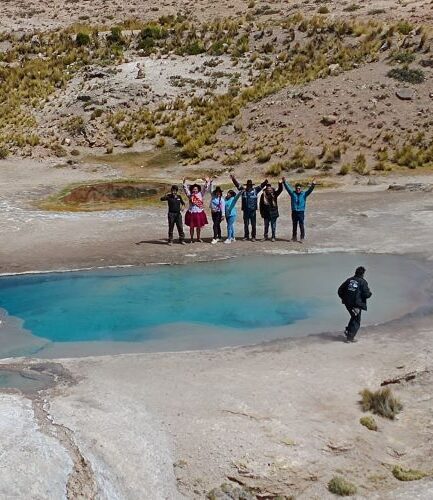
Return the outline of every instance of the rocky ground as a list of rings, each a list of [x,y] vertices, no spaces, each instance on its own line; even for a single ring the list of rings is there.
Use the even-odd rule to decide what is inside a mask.
[[[275,17],[288,14],[299,9],[308,14],[315,14],[321,5],[327,6],[332,15],[347,17],[355,13],[359,16],[372,16],[385,19],[394,18],[403,18],[414,21],[427,22],[433,20],[430,0],[415,0],[403,2],[396,0],[369,0],[356,4],[344,0],[330,1],[305,1],[301,3],[274,0],[270,2],[229,0],[217,3],[210,3],[205,0],[195,2],[182,0],[162,2],[157,5],[150,2],[141,2],[137,0],[118,1],[110,0],[92,2],[81,0],[72,3],[59,0],[45,2],[26,0],[18,3],[6,0],[0,5],[1,21],[0,28],[8,30],[25,30],[68,26],[71,22],[84,23],[89,21],[102,24],[131,18],[154,19],[162,15],[168,15],[180,12],[189,12],[199,20],[220,17],[230,17],[250,12],[255,15]]]

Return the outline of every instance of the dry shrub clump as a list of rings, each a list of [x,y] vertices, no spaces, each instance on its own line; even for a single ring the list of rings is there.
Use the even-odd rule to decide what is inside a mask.
[[[429,474],[423,471],[415,469],[405,469],[400,466],[395,466],[392,471],[395,478],[401,481],[410,481],[419,480],[423,478],[428,476]]]
[[[368,429],[373,431],[377,431],[378,429],[378,427],[374,417],[370,416],[365,416],[360,418],[360,424],[367,428]]]
[[[374,413],[393,420],[397,414],[402,410],[403,406],[399,399],[394,396],[390,388],[384,388],[373,392],[368,389],[361,390],[361,399],[360,403],[363,411],[371,411]]]
[[[332,493],[339,496],[348,496],[355,495],[357,491],[357,487],[352,483],[346,480],[340,476],[335,476],[329,481],[328,486],[328,490]]]

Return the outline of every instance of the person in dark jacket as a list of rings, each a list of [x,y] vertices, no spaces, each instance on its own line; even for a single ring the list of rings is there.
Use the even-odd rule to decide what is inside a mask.
[[[249,226],[251,223],[251,241],[256,241],[256,214],[258,207],[258,194],[268,183],[267,179],[258,186],[254,186],[252,180],[247,180],[244,190],[242,187],[233,175],[230,176],[233,183],[239,191],[243,189],[242,194],[242,199],[241,208],[243,212],[244,228],[244,240],[249,240],[250,233]]]
[[[292,219],[293,228],[292,233],[292,241],[297,241],[297,229],[298,223],[300,230],[300,243],[302,243],[305,237],[305,229],[304,222],[305,218],[306,202],[307,197],[312,193],[315,187],[315,181],[313,180],[309,188],[305,191],[302,190],[302,187],[299,183],[295,185],[295,190],[286,180],[283,176],[282,181],[285,188],[289,194],[291,199]]]
[[[350,315],[350,319],[345,331],[345,333],[347,340],[353,342],[356,335],[360,327],[361,321],[361,310],[367,310],[367,299],[371,297],[372,295],[367,282],[364,278],[365,272],[365,268],[361,266],[356,269],[355,274],[343,282],[338,289],[338,295],[342,301]]]
[[[276,226],[279,215],[278,206],[278,197],[281,193],[283,189],[283,185],[280,181],[277,189],[276,190],[269,184],[267,184],[260,199],[259,207],[260,213],[264,221],[264,239],[269,240],[268,234],[269,232],[269,226],[271,226],[271,241],[275,241],[276,235]]]
[[[168,205],[168,244],[172,245],[173,241],[173,237],[174,227],[176,225],[179,236],[179,242],[182,244],[186,244],[184,240],[185,236],[183,228],[182,217],[181,213],[185,203],[182,198],[178,193],[178,186],[174,185],[171,188],[171,192],[161,197],[161,201],[166,201]]]

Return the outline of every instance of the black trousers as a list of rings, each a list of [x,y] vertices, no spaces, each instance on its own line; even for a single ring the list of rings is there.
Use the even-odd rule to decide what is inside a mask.
[[[168,215],[168,237],[169,241],[172,241],[173,239],[174,226],[176,225],[179,236],[179,239],[182,241],[185,237],[184,231],[183,228],[182,216],[181,212],[169,212]]]
[[[244,210],[243,214],[244,226],[244,236],[245,238],[249,238],[249,226],[251,223],[251,237],[255,239],[256,237],[256,210]]]
[[[292,237],[294,240],[297,239],[297,229],[299,223],[300,232],[300,235],[301,239],[305,239],[304,215],[305,215],[304,211],[292,211],[292,225],[293,223]]]
[[[222,235],[221,231],[222,213],[220,212],[212,212],[213,230],[214,239],[221,239]]]
[[[349,306],[345,305],[346,308],[349,313],[350,317],[350,319],[346,329],[346,334],[348,339],[350,340],[354,338],[358,331],[361,325],[361,309],[358,308],[359,313],[357,315],[354,311],[354,308]]]

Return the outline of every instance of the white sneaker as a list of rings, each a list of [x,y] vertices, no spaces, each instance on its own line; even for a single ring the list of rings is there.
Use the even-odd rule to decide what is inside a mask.
[[[232,240],[228,238],[224,241],[225,244],[229,244],[233,241]]]
[[[212,245],[216,244],[217,242],[218,244],[218,239],[213,239],[211,242]]]
[[[236,239],[234,238],[231,239],[232,242],[236,242]]]

